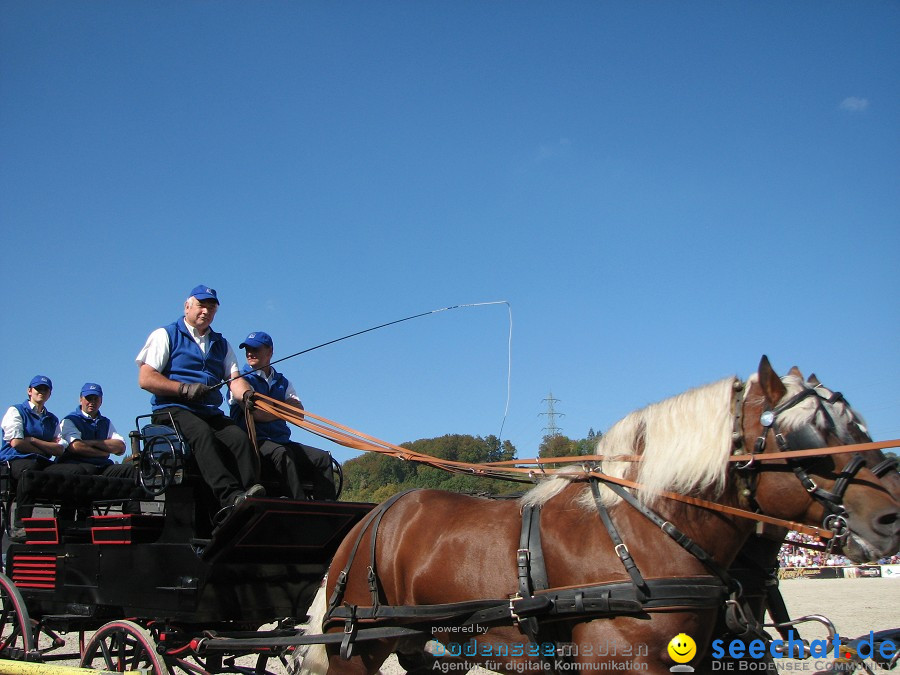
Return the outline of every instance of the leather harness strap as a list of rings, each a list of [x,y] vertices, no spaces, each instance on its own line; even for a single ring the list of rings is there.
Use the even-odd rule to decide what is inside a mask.
[[[351,619],[367,623],[397,619],[420,622],[431,627],[437,622],[447,626],[463,625],[508,626],[515,622],[515,617],[578,618],[587,619],[624,615],[644,615],[649,612],[679,609],[710,608],[718,606],[728,591],[717,578],[706,576],[695,577],[646,579],[651,596],[642,602],[635,600],[631,581],[602,583],[576,587],[551,588],[527,598],[477,600],[436,605],[412,605],[406,606],[380,605],[376,607],[343,605],[334,609],[325,620],[323,627]]]
[[[522,521],[519,546],[516,555],[518,582],[518,594],[510,600],[510,614],[524,634],[536,645],[540,645],[546,639],[556,644],[558,640],[556,635],[545,635],[547,631],[542,631],[538,617],[518,614],[516,607],[524,611],[534,608],[543,611],[549,608],[548,598],[535,598],[532,593],[537,590],[545,590],[549,587],[541,540],[540,527],[541,506],[527,505],[522,509]],[[539,656],[551,673],[556,673],[555,662],[543,650],[539,650]]]
[[[385,512],[402,497],[411,492],[411,490],[396,494],[376,508],[369,512],[363,521],[345,566],[339,574],[334,590],[328,604],[328,609],[325,614],[326,618],[330,616],[332,611],[343,599],[349,573],[364,535],[374,522],[371,536],[372,544],[373,572],[374,568],[375,540],[378,526]]]
[[[590,485],[596,508],[614,546],[614,550],[631,578],[640,599],[647,596],[648,590],[641,574],[626,545],[619,534],[606,507],[602,503],[599,491],[598,481],[595,477],[590,480]]]

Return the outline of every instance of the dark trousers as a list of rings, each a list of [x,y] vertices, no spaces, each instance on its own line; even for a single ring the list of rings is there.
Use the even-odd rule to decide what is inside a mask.
[[[87,462],[68,460],[58,460],[44,470],[49,473],[62,473],[88,475],[100,475],[117,478],[127,478],[136,484],[137,469],[133,462],[101,466]],[[84,521],[90,514],[90,509],[82,506],[76,510],[74,506],[61,506],[58,511],[58,517],[62,520],[69,520]],[[124,505],[123,510],[127,513],[140,513],[139,503]]]
[[[277,474],[283,493],[295,500],[304,500],[311,496],[320,500],[333,500],[335,496],[331,455],[323,450],[289,441],[284,444],[265,439],[259,447],[264,471],[271,468]],[[304,483],[312,485],[312,495],[308,494]]]
[[[15,520],[12,526],[19,528],[24,526],[21,519],[31,517],[33,513],[33,505],[25,503],[23,492],[23,481],[20,480],[22,473],[27,470],[32,470],[37,471],[44,470],[52,465],[51,458],[34,456],[34,457],[19,458],[10,460],[10,475],[16,486],[16,505]]]
[[[169,425],[169,412],[190,447],[192,455],[203,479],[210,487],[222,507],[232,505],[236,496],[257,482],[259,477],[259,459],[246,433],[232,420],[223,414],[209,417],[202,417],[186,409],[172,406],[156,411],[153,416],[153,423]]]

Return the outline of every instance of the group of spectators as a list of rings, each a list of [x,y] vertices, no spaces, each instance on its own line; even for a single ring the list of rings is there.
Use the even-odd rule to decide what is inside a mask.
[[[151,333],[136,358],[139,386],[150,393],[154,424],[176,424],[190,447],[199,472],[219,503],[218,522],[249,496],[265,496],[260,476],[265,474],[277,481],[281,495],[296,499],[334,499],[330,454],[292,441],[287,423],[252,406],[254,391],[303,409],[294,386],[270,365],[274,351],[273,338],[263,331],[252,332],[238,347],[245,350],[247,365],[240,369],[233,348],[223,336],[210,328],[220,303],[215,290],[203,285],[195,287],[185,302],[183,317]],[[50,378],[39,374],[29,382],[26,401],[9,407],[2,419],[3,440],[0,461],[8,463],[12,480],[19,485],[14,529],[22,528],[22,518],[30,516],[33,507],[23,502],[21,475],[26,471],[60,472],[135,478],[133,462],[116,463],[111,457],[125,455],[125,441],[108,418],[99,413],[104,398],[101,385],[88,381],[80,390],[80,406],[61,420],[45,407],[54,389]],[[251,444],[246,427],[246,412],[253,417],[259,452]],[[223,409],[222,387],[227,385],[229,415]]]
[[[805,547],[804,545],[815,545],[819,542],[815,537],[790,530],[780,550],[778,559],[779,567],[824,567],[853,565],[851,561],[843,555],[833,555]],[[900,554],[877,561],[879,564],[900,564]]]

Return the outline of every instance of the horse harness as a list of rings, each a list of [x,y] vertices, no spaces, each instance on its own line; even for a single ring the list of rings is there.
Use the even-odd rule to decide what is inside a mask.
[[[817,412],[822,414],[826,423],[826,432],[835,435],[844,444],[854,440],[843,437],[825,403],[831,404],[846,401],[841,393],[835,392],[826,397],[815,388],[805,388],[781,404],[763,412],[759,418],[764,429],[752,448],[749,461],[737,467],[741,472],[756,472],[753,476],[754,483],[762,469],[758,462],[763,454],[767,457],[778,458],[778,453],[764,453],[768,437],[772,433],[780,452],[788,452],[813,447],[818,441],[808,427],[783,433],[778,422],[779,415],[789,410],[807,398],[816,397]],[[857,451],[839,473],[831,491],[826,490],[817,485],[809,474],[807,460],[791,458],[785,460],[812,499],[819,503],[825,511],[822,528],[832,534],[825,549],[830,553],[836,545],[845,543],[850,533],[847,521],[847,512],[843,505],[843,498],[850,483],[866,463],[864,457]],[[885,459],[869,469],[879,479],[897,469],[898,461],[896,457]],[[861,433],[871,440],[859,424],[854,420]],[[736,441],[740,435],[735,434]]]
[[[699,546],[673,525],[642,505],[626,489],[616,486],[630,503],[659,525],[664,532],[713,571],[713,576],[654,579],[644,578],[599,499],[598,480],[591,478],[591,486],[600,517],[615,545],[615,551],[629,575],[630,581],[599,583],[581,587],[550,588],[540,538],[540,506],[523,507],[519,547],[516,553],[517,591],[512,597],[432,605],[393,606],[384,604],[376,567],[375,549],[379,525],[385,513],[410,491],[397,494],[371,512],[360,529],[344,568],[340,572],[326,611],[322,629],[343,621],[344,629],[340,639],[342,657],[350,659],[355,641],[417,636],[430,638],[434,626],[490,627],[516,625],[539,648],[534,653],[549,662],[548,670],[555,671],[554,659],[565,658],[564,636],[558,624],[565,619],[610,618],[623,615],[646,616],[660,610],[716,608],[730,595],[729,603],[738,603],[741,587]],[[369,544],[370,560],[367,570],[370,605],[361,606],[343,602],[349,574],[367,531],[371,531]],[[389,620],[403,620],[403,626],[384,625]],[[744,624],[738,627],[744,634],[749,628]],[[547,646],[553,644],[553,653],[548,653]],[[338,642],[336,634],[329,642]]]
[[[649,613],[662,610],[716,608],[725,603],[725,622],[730,632],[740,639],[770,639],[743,601],[741,585],[697,543],[643,503],[615,479],[594,473],[589,478],[595,506],[630,581],[600,583],[579,587],[550,588],[540,537],[540,506],[523,506],[519,545],[516,552],[517,592],[509,598],[476,600],[442,604],[397,606],[383,604],[376,563],[376,544],[379,525],[386,512],[410,491],[397,494],[369,513],[361,527],[344,568],[340,572],[323,621],[323,630],[343,621],[344,633],[325,635],[326,642],[340,642],[340,655],[349,660],[356,640],[414,637],[430,639],[433,628],[516,625],[538,648],[552,643],[554,652],[537,651],[551,672],[557,671],[553,660],[566,657],[560,623],[568,618],[586,620],[627,615],[647,617]],[[648,579],[642,575],[601,500],[599,490],[600,481],[653,523],[675,542],[706,566],[712,576]],[[838,392],[825,399],[814,389],[805,389],[773,409],[762,412],[763,431],[754,444],[749,461],[736,467],[740,472],[760,471],[759,463],[771,431],[781,452],[790,451],[798,444],[808,445],[809,429],[781,433],[777,417],[813,394],[833,433],[838,429],[823,402],[834,403],[842,399]],[[843,469],[830,492],[818,487],[809,475],[803,460],[787,459],[808,493],[826,509],[823,527],[833,533],[833,543],[843,542],[850,535],[842,500],[849,484],[866,462],[857,452]],[[370,563],[367,567],[370,606],[358,606],[343,601],[349,574],[366,532],[370,531]],[[735,382],[735,428],[740,428],[743,384]],[[897,459],[886,460],[870,469],[878,478],[897,468]],[[769,603],[784,606],[776,587],[769,592]],[[401,620],[402,626],[386,624],[390,620]],[[736,450],[740,451],[739,435],[735,433]]]

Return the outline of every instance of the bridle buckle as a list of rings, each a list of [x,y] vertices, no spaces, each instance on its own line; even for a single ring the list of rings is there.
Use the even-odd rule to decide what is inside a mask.
[[[838,545],[843,545],[850,535],[850,530],[846,519],[843,514],[829,514],[823,522],[823,528],[833,533],[833,535],[826,545],[826,549],[829,553]]]

